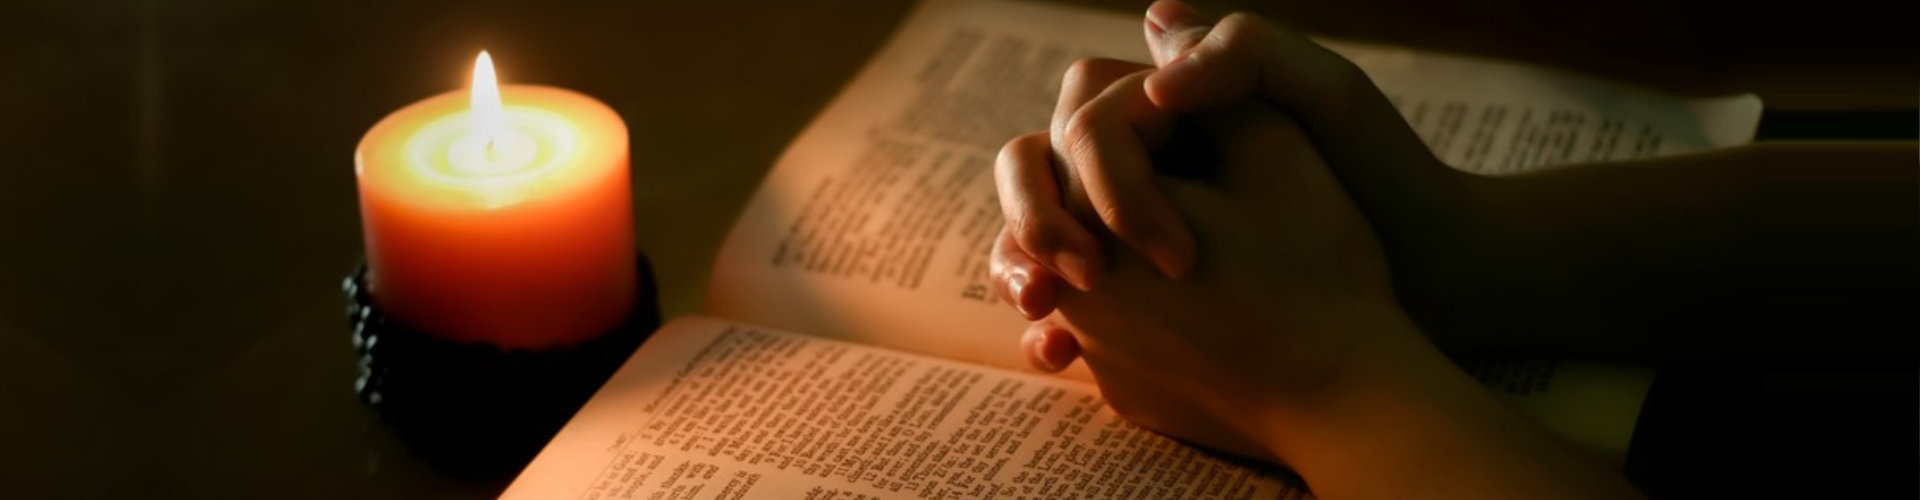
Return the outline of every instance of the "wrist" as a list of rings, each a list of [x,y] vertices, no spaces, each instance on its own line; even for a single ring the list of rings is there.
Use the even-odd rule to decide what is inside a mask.
[[[1280,462],[1301,468],[1301,460],[1332,450],[1348,449],[1358,440],[1382,434],[1381,428],[1408,412],[1426,412],[1458,400],[1471,400],[1484,396],[1483,391],[1422,334],[1411,319],[1397,308],[1368,315],[1351,331],[1364,332],[1351,351],[1330,369],[1323,380],[1307,391],[1278,392],[1261,410],[1259,432],[1266,452]]]
[[[1631,498],[1635,494],[1615,473],[1601,467],[1509,408],[1454,365],[1425,338],[1412,331],[1411,321],[1401,321],[1402,335],[1382,335],[1361,355],[1352,356],[1343,373],[1312,398],[1281,400],[1265,409],[1262,445],[1269,457],[1294,469],[1321,498],[1404,497],[1422,492],[1452,491],[1471,498],[1543,498],[1554,497]]]
[[[1371,307],[1341,316],[1353,320],[1333,331],[1343,332],[1349,348],[1329,352],[1323,360],[1329,363],[1309,383],[1277,381],[1268,383],[1270,397],[1256,408],[1257,431],[1271,456],[1284,460],[1288,457],[1287,444],[1298,442],[1303,432],[1354,417],[1363,403],[1381,396],[1421,391],[1431,378],[1448,370],[1457,371],[1399,307],[1390,305],[1377,308]]]

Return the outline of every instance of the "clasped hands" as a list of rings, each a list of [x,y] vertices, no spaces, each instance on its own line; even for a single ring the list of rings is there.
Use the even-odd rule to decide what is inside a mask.
[[[1362,72],[1343,57],[1248,14],[1234,14],[1210,25],[1181,2],[1163,1],[1150,8],[1144,30],[1156,67],[1107,60],[1082,60],[1068,71],[1049,130],[1014,138],[1001,152],[994,172],[1006,223],[993,249],[992,270],[997,294],[1034,322],[1023,337],[1022,345],[1034,367],[1053,372],[1084,358],[1113,408],[1146,427],[1238,454],[1282,462],[1280,452],[1267,447],[1278,414],[1399,365],[1429,366],[1408,358],[1438,355],[1398,305],[1377,226],[1399,226],[1431,207],[1432,191],[1455,182]]]
[[[1506,206],[1497,183],[1441,165],[1364,73],[1337,54],[1247,14],[1233,14],[1210,25],[1177,0],[1160,0],[1148,10],[1145,32],[1156,66],[1097,60],[1078,63],[1067,73],[1050,129],[1012,139],[996,161],[995,177],[1006,224],[994,245],[990,268],[998,295],[1033,320],[1021,343],[1034,367],[1052,372],[1084,359],[1111,408],[1136,424],[1207,447],[1292,468],[1319,498],[1636,498],[1626,481],[1509,409],[1448,360],[1408,314],[1403,299],[1429,322],[1486,269],[1460,263],[1478,241],[1512,233],[1504,218],[1486,216]],[[1441,340],[1451,347],[1463,345],[1453,332]]]

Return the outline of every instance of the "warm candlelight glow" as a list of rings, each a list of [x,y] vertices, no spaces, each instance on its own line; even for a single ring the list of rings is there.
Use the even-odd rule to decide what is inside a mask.
[[[475,63],[470,91],[470,106],[473,123],[473,133],[485,141],[487,149],[493,149],[497,141],[502,138],[506,121],[504,115],[503,106],[498,87],[498,80],[492,59],[489,53],[483,50],[478,55]]]
[[[456,140],[448,154],[451,165],[460,173],[476,175],[496,175],[514,172],[528,167],[537,160],[541,139],[527,136],[524,130],[511,126],[500,92],[494,64],[488,52],[482,50],[476,58],[469,95],[469,111],[464,134]],[[496,202],[509,201],[515,196],[509,195],[503,198],[495,195]]]
[[[490,54],[481,51],[474,64],[472,87],[431,97],[394,112],[367,132],[356,154],[372,298],[400,321],[451,339],[488,342],[498,346],[537,348],[574,343],[601,333],[625,320],[635,300],[636,282],[626,126],[612,109],[590,97],[558,88],[498,83]]]
[[[490,54],[482,51],[476,60],[471,87],[464,94],[465,107],[439,116],[405,136],[403,165],[424,182],[447,188],[446,193],[486,208],[501,208],[525,201],[535,191],[552,188],[552,184],[569,176],[560,172],[574,163],[586,133],[574,119],[539,106],[527,106],[498,83]]]

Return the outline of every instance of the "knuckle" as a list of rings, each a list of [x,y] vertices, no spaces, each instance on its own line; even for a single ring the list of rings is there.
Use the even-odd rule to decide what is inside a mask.
[[[993,169],[994,180],[1004,209],[1011,209],[1013,204],[1024,198],[1022,191],[1022,177],[1030,175],[1029,170],[1050,164],[1049,153],[1050,144],[1047,132],[1035,132],[1015,137],[1002,146],[995,159]]]
[[[1271,27],[1265,20],[1254,14],[1243,11],[1239,11],[1228,15],[1219,22],[1215,29],[1209,32],[1209,37],[1216,39],[1218,44],[1231,49],[1240,50],[1261,48],[1261,45],[1271,40]]]
[[[1223,17],[1217,25],[1220,29],[1225,31],[1246,34],[1252,34],[1256,32],[1265,31],[1270,25],[1266,20],[1257,14],[1247,11],[1235,11]]]
[[[1097,148],[1098,124],[1103,118],[1099,106],[1086,106],[1076,111],[1069,116],[1061,131],[1060,143],[1054,145],[1071,161],[1086,161],[1092,158]]]
[[[1095,211],[1102,222],[1116,235],[1125,240],[1136,240],[1146,235],[1147,228],[1142,225],[1136,212],[1116,201],[1111,200],[1107,203],[1096,204]]]
[[[1060,103],[1066,103],[1088,97],[1115,82],[1135,73],[1151,70],[1152,66],[1117,59],[1099,58],[1084,58],[1076,61],[1069,65],[1062,78],[1059,97]]]
[[[1000,177],[1002,181],[1007,180],[1018,166],[1015,162],[1019,161],[1017,144],[1020,140],[1018,137],[1005,143],[998,152],[995,159],[994,166],[995,175]]]
[[[1100,60],[1096,58],[1083,58],[1075,61],[1068,66],[1063,76],[1062,83],[1062,88],[1068,88],[1092,78],[1096,73]]]
[[[1083,58],[1075,61],[1069,65],[1063,77],[1063,88],[1073,85],[1091,85],[1104,86],[1111,81],[1127,73],[1138,65],[1116,59],[1102,58]]]
[[[1021,157],[1027,160],[1044,160],[1050,146],[1049,131],[1039,130],[1017,137],[1013,143]]]
[[[1037,159],[1031,156],[1036,144],[1044,145],[1048,143],[1046,131],[1028,133],[1017,136],[1005,143],[998,152],[996,159],[996,167],[1005,170],[1015,169],[1023,164]]]
[[[1172,46],[1173,52],[1176,54],[1186,51],[1202,43],[1213,30],[1202,28],[1193,28],[1172,33],[1168,35]]]

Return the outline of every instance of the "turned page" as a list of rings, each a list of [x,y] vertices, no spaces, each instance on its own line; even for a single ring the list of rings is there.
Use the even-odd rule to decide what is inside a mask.
[[[1012,308],[996,303],[986,277],[988,249],[1002,222],[990,171],[999,147],[1015,135],[1046,128],[1065,68],[1075,59],[1098,56],[1148,62],[1139,14],[1004,1],[932,0],[918,7],[887,44],[782,155],[743,212],[717,257],[706,306],[711,315],[908,351],[1004,367],[1025,367],[1016,342],[1025,323]],[[1321,41],[1351,59],[1372,77],[1441,159],[1458,168],[1485,174],[1509,174],[1569,163],[1621,160],[1698,151],[1749,142],[1759,119],[1760,101],[1751,95],[1706,99],[1683,99],[1559,71],[1467,57],[1326,40]],[[1086,380],[1084,368],[1077,365],[1068,375]]]
[[[1695,152],[1750,143],[1757,128],[1763,104],[1755,94],[1692,98],[1683,98],[1560,70],[1472,57],[1345,41],[1321,39],[1316,41],[1354,62],[1381,89],[1439,159],[1456,168],[1485,175],[1515,174],[1564,165],[1630,160]]]
[[[989,291],[986,272],[989,243],[1003,224],[990,169],[1000,146],[1015,135],[1046,128],[1065,67],[1080,58],[1101,57],[1147,60],[1137,17],[1039,4],[935,0],[919,6],[887,44],[784,153],[747,206],[717,258],[706,307],[715,316],[983,364],[1016,368],[1025,366],[1017,341],[1026,322]],[[1078,366],[1069,376],[1087,377]]]
[[[1221,458],[1127,423],[1110,410],[1091,384],[950,361],[696,317],[677,319],[660,329],[568,424],[504,493],[502,499],[718,499],[763,498],[824,499],[1066,498],[1241,499],[1296,498],[1303,494],[1275,473]]]

